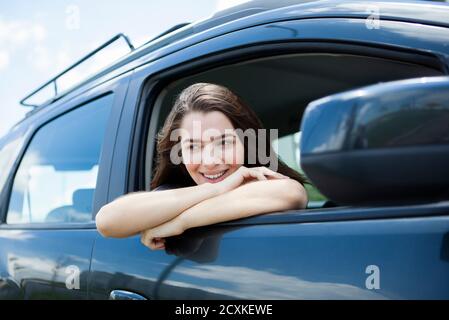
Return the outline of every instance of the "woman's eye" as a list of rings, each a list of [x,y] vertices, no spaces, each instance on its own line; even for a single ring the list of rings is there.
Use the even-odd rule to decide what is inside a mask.
[[[196,144],[190,144],[183,147],[183,149],[187,151],[195,151],[201,148],[200,147],[200,146]]]
[[[198,150],[200,146],[198,145],[190,145],[189,144],[188,149],[193,151],[194,150]]]

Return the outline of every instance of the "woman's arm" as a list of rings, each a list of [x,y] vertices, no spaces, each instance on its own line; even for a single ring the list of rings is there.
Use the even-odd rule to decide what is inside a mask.
[[[129,194],[121,197],[102,207],[96,216],[96,223],[98,231],[105,237],[110,237],[119,238],[131,236],[137,234],[142,231],[162,224],[167,221],[171,220],[182,212],[202,201],[218,195],[221,191],[208,182],[204,184],[190,187],[159,191],[155,192],[138,192]]]
[[[142,243],[153,249],[158,249],[163,248],[163,244],[159,239],[183,233],[186,229],[218,223],[252,216],[265,213],[304,208],[306,207],[308,199],[305,188],[298,182],[292,179],[274,179],[276,180],[257,181],[243,185],[233,190],[215,197],[205,200],[188,209],[174,219],[152,229],[145,231],[142,235]]]
[[[242,166],[238,170],[222,181],[214,184],[208,183],[190,187],[154,192],[138,192],[125,195],[102,207],[96,217],[97,230],[104,236],[108,237],[121,238],[131,236],[148,229],[152,228],[172,219],[191,207],[203,201],[228,192],[238,187],[248,179],[266,180],[266,176],[279,179],[287,177],[272,171],[265,167],[247,168]]]
[[[184,211],[179,217],[183,226],[184,230],[190,228],[213,224],[228,221],[265,213],[305,208],[307,204],[307,195],[303,186],[298,182],[292,179],[279,179],[275,180],[257,181],[243,185],[229,192],[213,198],[204,201]]]

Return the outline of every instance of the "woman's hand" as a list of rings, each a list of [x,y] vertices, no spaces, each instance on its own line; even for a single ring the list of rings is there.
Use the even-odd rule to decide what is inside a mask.
[[[253,180],[285,179],[289,179],[289,177],[273,171],[265,167],[259,167],[249,168],[242,166],[239,169],[222,181],[214,184],[214,187],[218,187],[219,193],[224,193],[232,190],[244,184]],[[164,249],[165,247],[165,238],[181,234],[187,229],[187,223],[184,221],[186,213],[183,212],[175,218],[155,227],[142,232],[141,241],[143,244],[153,250]]]
[[[240,166],[236,171],[226,178],[215,185],[220,191],[220,193],[224,193],[232,190],[252,180],[282,179],[288,179],[289,177],[273,171],[264,166],[249,168],[244,166]]]
[[[185,229],[180,219],[177,217],[173,219],[156,227],[146,230],[141,233],[141,243],[153,250],[165,249],[165,238],[178,235],[184,233]]]

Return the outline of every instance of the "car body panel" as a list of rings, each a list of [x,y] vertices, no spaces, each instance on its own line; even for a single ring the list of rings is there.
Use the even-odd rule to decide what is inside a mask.
[[[449,227],[449,208],[446,203],[445,210],[446,216],[338,221],[271,224],[259,224],[239,226],[218,226],[188,230],[183,236],[169,239],[166,251],[152,251],[140,245],[138,236],[122,240],[98,239],[95,246],[92,270],[91,298],[106,299],[108,293],[118,288],[135,292],[149,299],[449,299],[448,279]],[[379,288],[370,287],[370,268],[379,268]],[[404,213],[409,209],[404,207]]]
[[[90,261],[94,240],[98,232],[94,229],[64,230],[46,230],[0,229],[0,299],[87,299],[87,285],[90,268]]]

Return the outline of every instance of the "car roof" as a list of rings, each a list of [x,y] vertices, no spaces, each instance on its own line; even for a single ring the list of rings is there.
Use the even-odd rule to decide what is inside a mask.
[[[133,62],[192,36],[210,31],[214,28],[239,21],[241,28],[244,20],[248,24],[255,24],[265,21],[269,22],[284,19],[288,16],[285,11],[293,12],[298,19],[303,18],[320,16],[325,17],[348,17],[367,16],[371,13],[366,9],[373,5],[380,9],[382,17],[395,18],[409,21],[424,22],[435,25],[449,26],[449,5],[431,1],[403,1],[399,0],[373,1],[311,0],[252,0],[236,6],[220,11],[205,19],[194,23],[186,24],[181,27],[157,37],[145,43],[140,47],[117,60],[114,63],[66,91],[61,93],[52,99],[28,113],[26,117],[17,123],[13,128],[17,127],[26,119],[34,114],[39,113],[47,107],[80,87],[89,86],[94,80],[107,75],[120,68],[128,66],[130,70],[136,67]],[[423,11],[422,5],[431,10]],[[423,13],[416,18],[416,12]]]

